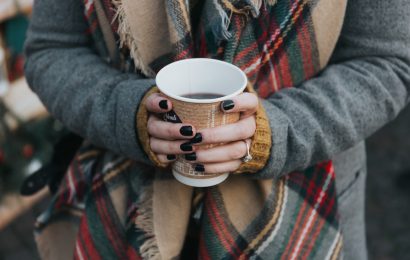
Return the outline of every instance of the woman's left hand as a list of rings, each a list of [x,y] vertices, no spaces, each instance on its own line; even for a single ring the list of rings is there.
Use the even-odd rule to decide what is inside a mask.
[[[225,113],[241,112],[240,120],[234,123],[212,128],[203,129],[197,133],[196,138],[198,141],[202,136],[202,141],[194,145],[215,144],[225,143],[210,149],[199,149],[192,153],[184,155],[186,159],[194,163],[196,171],[200,171],[211,174],[215,173],[232,172],[238,169],[242,162],[242,158],[247,155],[247,147],[246,142],[250,148],[251,142],[251,138],[254,134],[256,129],[255,114],[258,107],[258,98],[255,94],[249,93],[243,93],[229,100],[222,101],[221,108]]]

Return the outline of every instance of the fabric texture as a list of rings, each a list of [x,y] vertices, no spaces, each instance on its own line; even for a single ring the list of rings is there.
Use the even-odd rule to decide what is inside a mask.
[[[265,168],[249,177],[255,179],[278,178],[298,169],[304,169],[317,162],[333,158],[337,161],[336,155],[362,140],[388,121],[393,119],[409,100],[410,72],[410,59],[408,49],[410,36],[409,19],[409,1],[399,0],[393,5],[385,1],[358,0],[349,2],[345,20],[333,10],[343,13],[345,3],[338,1],[311,1],[305,10],[310,18],[304,27],[297,23],[290,27],[285,37],[281,38],[285,47],[276,49],[272,65],[276,78],[267,78],[270,83],[261,80],[254,86],[268,97],[262,101],[271,125],[273,145],[268,163]],[[156,173],[166,180],[150,185],[146,171],[150,177],[155,170],[149,167],[150,162],[138,143],[135,131],[135,113],[142,97],[154,82],[135,73],[121,72],[108,66],[103,42],[94,36],[98,34],[98,21],[90,19],[94,13],[91,0],[84,5],[79,1],[60,1],[42,0],[35,2],[33,18],[28,35],[26,72],[28,82],[52,113],[71,129],[89,140],[94,145],[104,147],[97,158],[92,158],[96,163],[87,163],[78,156],[75,161],[83,163],[78,176],[68,174],[55,200],[60,199],[59,207],[54,206],[40,218],[37,239],[43,241],[41,251],[45,253],[53,251],[63,257],[70,255],[56,244],[55,231],[64,223],[74,230],[78,229],[78,223],[120,223],[114,234],[128,242],[136,250],[142,249],[141,240],[135,238],[150,237],[159,230],[167,231],[168,242],[175,243],[185,230],[183,225],[161,227],[158,220],[154,229],[150,225],[135,229],[137,216],[146,216],[148,200],[143,199],[143,193],[152,186],[157,190],[170,185],[165,178],[166,172]],[[337,170],[336,178],[339,191],[344,191],[342,219],[353,220],[357,211],[349,207],[358,195],[362,200],[363,195],[342,185],[353,178],[355,173],[352,163],[358,158],[352,153],[344,162],[348,170],[344,171]],[[85,180],[87,184],[92,182],[96,170],[107,177],[104,182],[98,182],[96,191],[111,192],[118,188],[116,196],[99,196],[98,208],[104,210],[96,219],[86,217],[83,201],[85,197],[93,198],[90,189],[79,180]],[[296,59],[310,50],[317,63],[324,67],[333,51],[331,63],[311,79],[299,82],[300,74],[296,73],[302,66]],[[73,243],[65,248],[82,249],[85,235],[91,249],[107,258],[118,245],[103,247],[100,240],[113,230],[98,229],[100,233],[95,243],[89,232],[82,232],[78,248]],[[130,174],[109,174],[112,164],[100,171],[104,162],[112,159],[113,153],[134,159],[134,164],[128,168]],[[178,201],[191,193],[176,183],[171,194],[163,191],[161,199],[168,202],[168,206],[178,208]],[[261,21],[260,26],[271,26],[272,30],[287,25],[277,22],[285,17],[290,2],[276,5],[277,17]],[[361,259],[363,255],[351,235],[345,244],[349,259]],[[257,192],[248,204],[242,197],[234,198],[236,203],[244,200],[245,209],[241,208],[242,212],[252,213],[254,204],[263,193]],[[277,236],[277,229],[271,229],[266,232],[275,239],[269,243],[265,242],[261,248],[269,251],[271,247],[283,243]],[[167,211],[165,206],[165,218],[169,212],[173,212],[172,218],[186,219],[189,215],[186,210],[182,212]],[[228,195],[217,202],[218,208],[226,208],[232,201]],[[339,33],[337,29],[344,22],[344,27],[335,50],[329,39],[337,40]],[[270,95],[272,85],[275,89],[278,83],[298,88],[285,88]],[[173,250],[160,253],[165,259],[178,251],[178,245],[172,245]],[[232,177],[232,190],[236,181],[249,178],[244,174]],[[314,45],[309,49],[303,43],[306,37],[313,40]],[[251,52],[264,52],[264,44],[258,44]],[[121,187],[137,197],[121,196]],[[287,208],[289,214],[283,214],[283,221],[294,215],[291,208]],[[88,15],[89,29],[82,18],[84,9]],[[214,237],[206,243],[221,245]],[[243,232],[242,223],[235,223],[234,227]],[[112,9],[105,7],[107,16],[112,15]],[[355,221],[356,229],[363,229],[359,222]],[[355,227],[343,229],[345,235]],[[227,208],[226,213],[234,212],[236,208]],[[159,197],[154,197],[152,202],[155,206]],[[294,34],[295,30],[306,34]],[[132,177],[121,182],[127,175]],[[66,232],[67,236],[76,232]],[[166,243],[162,239],[158,245]],[[67,238],[66,242],[74,241]]]

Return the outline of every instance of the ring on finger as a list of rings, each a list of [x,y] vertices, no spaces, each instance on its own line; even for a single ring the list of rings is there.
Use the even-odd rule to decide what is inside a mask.
[[[246,163],[252,160],[253,158],[251,154],[250,153],[250,147],[249,143],[245,140],[242,141],[245,143],[246,147],[246,154],[242,159],[243,162]]]

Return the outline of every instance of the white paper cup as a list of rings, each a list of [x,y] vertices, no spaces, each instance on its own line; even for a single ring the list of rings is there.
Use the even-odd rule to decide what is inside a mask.
[[[229,63],[213,59],[199,58],[178,61],[170,64],[161,69],[156,77],[156,83],[161,92],[171,100],[173,104],[173,111],[164,115],[164,120],[176,123],[181,122],[191,124],[196,128],[198,133],[202,129],[226,124],[236,122],[239,118],[239,113],[224,113],[220,108],[220,103],[224,100],[230,99],[235,96],[243,92],[247,84],[247,79],[245,74],[237,67]],[[187,185],[197,187],[204,187],[216,185],[223,181],[228,177],[229,173],[215,174],[211,175],[196,171],[191,163],[185,160],[183,156],[178,156],[172,168],[173,174],[177,180]],[[196,99],[183,96],[197,93],[208,94],[217,94],[221,97],[209,99]],[[216,145],[203,145],[198,148],[203,149],[209,148]]]

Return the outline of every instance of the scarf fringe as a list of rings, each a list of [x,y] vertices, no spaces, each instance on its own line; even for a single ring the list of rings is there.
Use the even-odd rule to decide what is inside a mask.
[[[137,41],[133,36],[131,32],[130,21],[126,19],[125,10],[121,0],[112,0],[112,2],[115,7],[115,12],[114,21],[117,20],[119,25],[117,32],[120,38],[120,46],[121,48],[125,46],[130,50],[131,58],[132,56],[136,68],[141,70],[143,74],[149,77],[155,77],[155,72],[144,61],[139,51]],[[263,2],[267,5],[274,6],[277,2],[277,0],[253,0],[253,4],[255,8],[249,8],[255,10],[238,10],[228,1],[223,1],[229,9],[225,10],[217,0],[212,0],[212,2],[220,16],[221,23],[213,26],[212,31],[217,40],[227,40],[233,35],[229,32],[229,28],[231,17],[227,12],[228,10],[235,13],[245,13],[250,11],[255,18],[259,15],[259,10]]]
[[[137,41],[131,33],[131,28],[129,23],[130,21],[126,19],[125,10],[121,0],[111,0],[116,9],[115,12],[114,21],[117,20],[119,25],[117,32],[120,38],[120,46],[121,48],[125,46],[129,48],[132,59],[133,57],[134,63],[136,68],[141,70],[146,76],[151,76],[151,77],[155,76],[155,72],[149,67],[149,65],[144,62],[138,48]]]
[[[251,16],[255,18],[259,16],[262,3],[266,8],[266,5],[272,6],[276,4],[278,0],[251,0],[252,4],[241,9],[236,8],[229,0],[212,0],[212,4],[219,15],[220,22],[212,26],[212,32],[215,37],[217,41],[224,40],[228,40],[233,35],[229,32],[229,28],[232,13],[243,14],[247,19]],[[231,14],[228,14],[229,11]]]
[[[228,40],[231,36],[231,34],[228,29],[229,27],[230,22],[230,18],[227,13],[218,2],[218,0],[213,0],[213,3],[220,16],[221,20],[221,24],[218,24],[212,27],[212,31],[214,35],[217,40]]]
[[[140,249],[141,255],[143,259],[161,259],[159,248],[156,240],[154,232],[153,213],[153,190],[152,186],[143,191],[141,195],[140,199],[138,203],[138,212],[137,216],[135,220],[135,226],[139,229],[144,231],[145,235],[144,243],[141,245]]]

